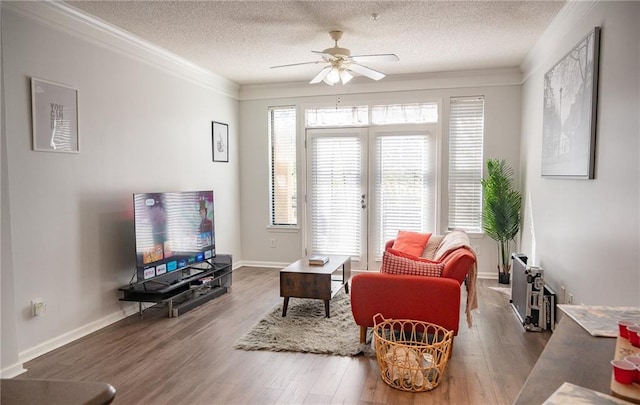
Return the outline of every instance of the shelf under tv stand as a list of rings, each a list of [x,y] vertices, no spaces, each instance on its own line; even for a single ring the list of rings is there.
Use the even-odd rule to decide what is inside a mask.
[[[219,255],[208,262],[211,268],[189,267],[164,275],[155,279],[142,281],[119,288],[123,293],[121,301],[139,302],[139,312],[141,316],[143,312],[142,302],[149,302],[168,306],[168,317],[175,317],[208,301],[227,293],[232,284],[232,260],[231,255]]]

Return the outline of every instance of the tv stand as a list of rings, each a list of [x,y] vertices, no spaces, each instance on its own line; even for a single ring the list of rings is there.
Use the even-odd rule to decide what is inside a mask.
[[[119,300],[138,302],[140,316],[143,311],[142,302],[149,302],[168,305],[168,317],[176,317],[210,300],[218,297],[228,292],[232,284],[232,255],[218,255],[208,261],[200,264],[209,266],[204,268],[193,266],[163,275],[155,279],[142,281],[119,288],[124,294]]]
[[[165,286],[171,285],[171,283],[155,280],[145,280],[147,281],[142,281],[141,283],[146,286],[148,282],[149,283],[156,283]]]

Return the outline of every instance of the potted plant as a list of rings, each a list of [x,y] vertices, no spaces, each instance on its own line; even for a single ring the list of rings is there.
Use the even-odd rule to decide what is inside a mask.
[[[515,188],[513,183],[514,171],[504,160],[494,159],[488,159],[487,164],[488,173],[486,178],[481,180],[484,202],[482,215],[483,223],[483,229],[488,236],[498,242],[498,260],[499,284],[509,284],[511,267],[509,246],[519,232],[520,223],[521,195]]]

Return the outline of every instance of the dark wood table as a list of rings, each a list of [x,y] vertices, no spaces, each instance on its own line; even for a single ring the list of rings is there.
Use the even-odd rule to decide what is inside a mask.
[[[289,297],[316,299],[320,299],[324,300],[326,317],[330,317],[329,303],[332,297],[344,286],[346,293],[350,292],[348,285],[351,275],[351,260],[350,256],[338,256],[330,255],[327,263],[323,265],[310,265],[307,258],[303,258],[288,266],[280,271],[280,296],[284,298],[283,310],[282,317],[286,316],[289,301]]]
[[[611,367],[610,362],[615,356],[616,338],[593,337],[570,317],[565,315],[561,320],[556,328],[526,381],[514,403],[524,405],[541,404],[557,390],[563,383],[567,382],[609,395],[611,395]]]
[[[28,379],[14,378],[16,379],[2,379],[0,383],[0,404],[5,405],[55,404],[74,405],[100,405],[112,403],[116,392],[114,387],[107,383],[100,382]]]

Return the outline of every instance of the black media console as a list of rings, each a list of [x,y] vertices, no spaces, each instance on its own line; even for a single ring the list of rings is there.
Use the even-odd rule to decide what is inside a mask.
[[[213,259],[199,264],[197,266],[189,267],[149,280],[135,283],[119,288],[123,295],[119,300],[139,302],[139,311],[142,316],[142,303],[147,302],[167,304],[169,309],[168,317],[176,317],[210,300],[227,293],[232,284],[232,255],[216,255]]]

